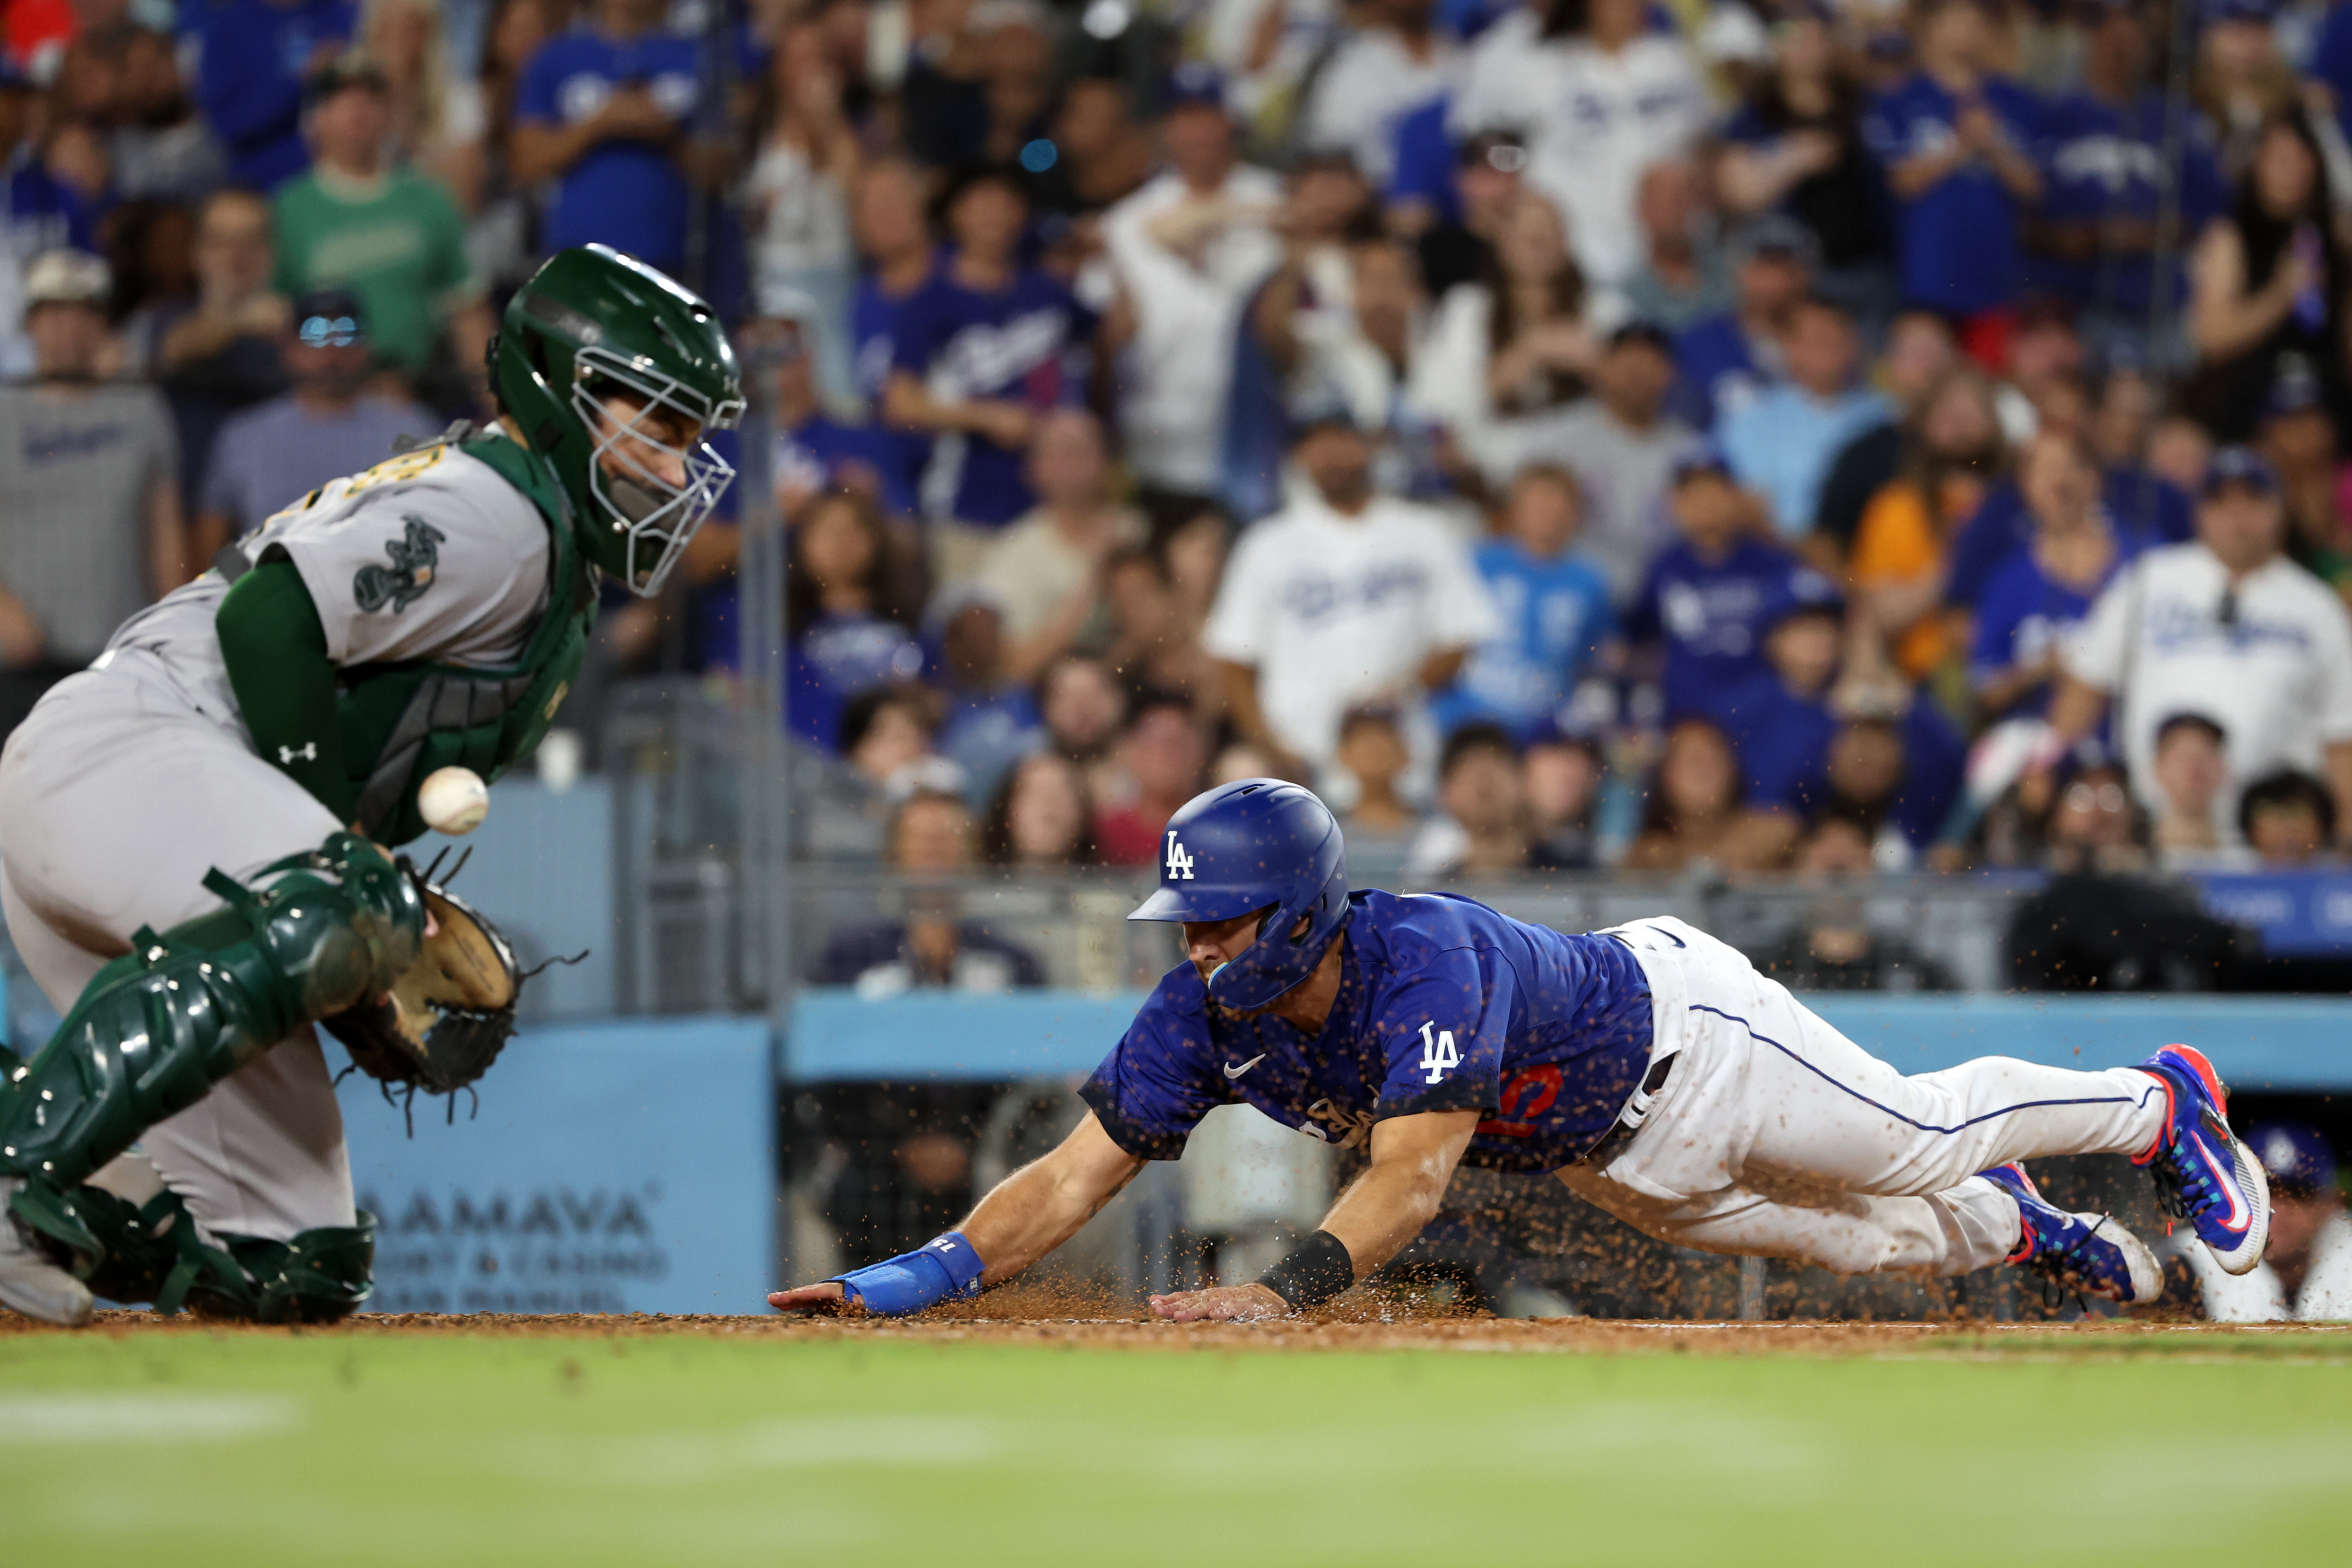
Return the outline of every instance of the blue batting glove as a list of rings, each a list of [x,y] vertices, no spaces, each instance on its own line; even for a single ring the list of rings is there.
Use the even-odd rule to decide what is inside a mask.
[[[919,1249],[832,1278],[842,1286],[845,1302],[859,1302],[870,1312],[889,1317],[919,1312],[949,1299],[976,1297],[985,1265],[961,1233],[950,1232],[931,1240]]]

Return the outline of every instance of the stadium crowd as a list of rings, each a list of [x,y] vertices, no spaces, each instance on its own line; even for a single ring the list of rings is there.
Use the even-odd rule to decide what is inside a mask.
[[[2352,815],[2352,469],[2342,458],[2352,405],[2352,5],[1815,0],[13,0],[0,17],[0,141],[8,150],[0,323],[0,725],[225,543],[316,486],[482,406],[481,351],[507,294],[551,248],[603,240],[696,282],[736,321],[788,542],[789,710],[806,852],[847,861],[1150,864],[1167,813],[1208,781],[1268,773],[1310,782],[1341,810],[1365,879],[1542,871],[2293,867],[2332,861]],[[736,525],[709,526],[665,597],[610,605],[596,656],[605,674],[737,665]]]

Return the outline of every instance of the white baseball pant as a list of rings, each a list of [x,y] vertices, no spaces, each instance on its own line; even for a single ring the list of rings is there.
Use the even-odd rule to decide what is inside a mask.
[[[1725,943],[1670,917],[1615,928],[1640,962],[1654,994],[1657,1055],[1680,1053],[1636,1133],[1604,1168],[1570,1167],[1558,1173],[1580,1196],[1641,1229],[1675,1244],[1717,1253],[1790,1258],[1848,1275],[1899,1270],[1951,1276],[2002,1261],[2021,1235],[2014,1199],[1976,1173],[2012,1161],[2057,1154],[2143,1152],[2163,1130],[2167,1098],[2154,1076],[2129,1068],[2082,1073],[1995,1056],[1908,1078],[1849,1040]]]

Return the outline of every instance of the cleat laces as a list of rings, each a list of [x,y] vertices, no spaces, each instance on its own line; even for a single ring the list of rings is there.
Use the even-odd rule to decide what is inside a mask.
[[[2224,1197],[2203,1163],[2191,1157],[2183,1147],[2187,1140],[2177,1137],[2153,1159],[2149,1167],[2159,1207],[2169,1218],[2194,1221],[2214,1208],[2224,1205]]]
[[[2023,1262],[2042,1275],[2041,1295],[2045,1308],[2053,1311],[2063,1309],[2070,1294],[2077,1310],[2086,1315],[2092,1313],[2084,1282],[2093,1276],[2093,1261],[2088,1246],[2113,1216],[2105,1213],[2078,1239],[2061,1246],[2040,1246]]]

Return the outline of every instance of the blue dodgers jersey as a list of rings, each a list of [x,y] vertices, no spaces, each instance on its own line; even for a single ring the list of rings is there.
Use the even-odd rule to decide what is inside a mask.
[[[1339,995],[1321,1032],[1310,1035],[1275,1016],[1240,1017],[1208,1004],[1204,982],[1188,963],[1165,975],[1120,1042],[1080,1091],[1111,1139],[1139,1159],[1176,1159],[1204,1113],[1223,1102],[1247,1102],[1275,1121],[1346,1148],[1363,1142],[1376,1121],[1433,1110],[1484,1110],[1464,1163],[1505,1171],[1548,1172],[1572,1163],[1612,1125],[1645,1069],[1654,1030],[1649,986],[1627,945],[1603,934],[1568,935],[1513,920],[1473,900],[1448,894],[1398,895],[1370,889],[1351,894]]]
[[[593,242],[604,242],[662,268],[675,269],[684,259],[690,191],[669,150],[649,142],[607,140],[593,147],[557,181],[557,192],[541,242],[547,251]],[[618,42],[589,27],[579,27],[548,41],[527,64],[520,93],[519,119],[545,125],[572,125],[593,118],[617,89],[643,85],[664,111],[682,127],[692,118],[700,98],[698,44],[694,39],[660,32]]]
[[[1627,635],[1636,644],[1663,643],[1665,650],[1662,683],[1668,721],[1694,714],[1722,721],[1724,698],[1749,678],[1767,669],[1763,648],[1766,630],[1786,604],[1825,601],[1834,596],[1835,585],[1778,544],[1746,537],[1718,561],[1706,561],[1685,541],[1670,545],[1655,560],[1628,616]]]
[[[1669,408],[1697,430],[1712,430],[1721,418],[1769,385],[1771,376],[1757,361],[1753,348],[1735,312],[1727,312],[1697,321],[1679,334],[1674,342],[1677,379],[1669,398]]]
[[[851,326],[853,374],[856,392],[865,404],[893,471],[886,478],[891,494],[909,497],[908,512],[919,510],[914,498],[933,444],[926,434],[880,425],[883,399],[893,363],[900,312],[908,300],[921,291],[897,299],[886,293],[876,278],[869,276],[861,279],[853,298]]]
[[[919,376],[933,395],[950,401],[997,400],[1022,403],[1039,413],[1081,401],[1087,375],[1087,343],[1095,330],[1095,319],[1059,281],[1040,270],[1021,270],[1002,291],[987,295],[961,286],[944,267],[900,307],[894,329],[893,368]],[[1023,473],[1026,455],[974,434],[940,447],[958,455],[948,515],[963,523],[1003,527],[1034,504]]]
[[[1896,202],[1896,233],[1906,301],[1964,316],[2012,302],[2024,284],[2023,258],[2019,240],[2019,204],[1984,161],[1976,158],[1908,201]],[[1923,72],[1874,100],[1864,121],[1864,139],[1883,169],[1889,171],[1914,156],[1942,152],[1953,144],[1961,101]],[[1997,76],[1982,81],[1979,97],[2019,151],[2031,156],[2041,144],[2043,112],[2033,94]]]
[[[1977,606],[1969,672],[1972,684],[1979,689],[2011,668],[2038,661],[2072,637],[2108,584],[2147,545],[2138,537],[2117,531],[2116,556],[2095,586],[2085,594],[2044,574],[2030,544],[2020,544],[1991,574]],[[1995,717],[2045,716],[2053,696],[2053,682],[2032,689]],[[2095,733],[2102,743],[2108,742],[2111,715],[2104,715]]]
[[[2129,107],[2114,106],[2083,91],[2059,99],[2046,106],[2041,157],[2048,183],[2042,216],[2059,222],[2155,224],[2166,194],[2167,101],[2163,92],[2149,87]],[[2028,255],[2029,285],[2079,306],[2143,313],[2149,309],[2155,275],[2152,257],[2147,254],[2072,259],[2045,252]],[[2210,126],[2200,118],[2188,127],[2178,182],[2179,234],[2194,237],[2226,205],[2230,193],[2212,150]],[[2188,298],[2182,260],[2175,259],[2167,277],[2167,310],[2181,309]]]

